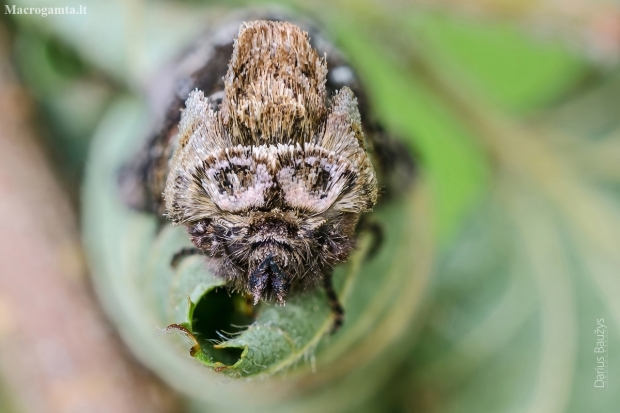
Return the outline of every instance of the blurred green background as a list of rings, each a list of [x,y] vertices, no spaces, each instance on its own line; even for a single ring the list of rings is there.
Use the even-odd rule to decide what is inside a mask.
[[[292,1],[277,3],[318,22],[352,62],[368,89],[374,106],[385,126],[404,139],[419,158],[421,175],[430,190],[435,247],[430,285],[411,329],[417,331],[403,362],[375,385],[372,396],[360,395],[363,405],[337,407],[337,411],[378,412],[570,412],[608,413],[620,411],[620,357],[620,211],[620,6],[611,1],[547,1],[471,0],[467,5],[457,1],[337,0],[312,2]],[[90,143],[103,117],[127,97],[143,99],[153,73],[177,54],[215,18],[237,8],[262,4],[242,1],[135,1],[81,2],[89,11],[83,16],[3,16],[0,33],[5,71],[3,108],[12,107],[18,98],[5,85],[19,85],[19,95],[31,105],[30,125],[51,166],[49,173],[57,177],[63,198],[69,199],[74,216],[80,215],[80,191]],[[26,391],[24,381],[14,380],[16,366],[7,362],[11,348],[0,346],[0,411],[39,411],[23,400],[36,396]],[[597,319],[604,319],[609,347],[609,388],[595,388]],[[197,403],[178,402],[161,410],[202,409]],[[14,1],[18,7],[66,5],[70,3]],[[2,309],[0,304],[0,344],[15,338],[11,329],[2,329]],[[7,263],[0,274],[8,284],[17,275]],[[11,233],[2,234],[3,249],[8,255]],[[0,125],[6,140],[10,115]],[[302,410],[292,399],[287,406],[292,411]],[[60,409],[50,405],[48,411],[81,411]]]

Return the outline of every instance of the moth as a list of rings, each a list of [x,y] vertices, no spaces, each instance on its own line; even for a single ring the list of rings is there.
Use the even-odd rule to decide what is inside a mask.
[[[413,161],[404,145],[386,133],[374,119],[359,80],[340,52],[307,23],[295,24],[274,16],[240,23],[234,20],[211,32],[197,44],[166,78],[175,78],[173,97],[165,112],[163,123],[140,154],[121,172],[121,187],[125,200],[133,207],[162,215],[175,225],[185,225],[194,248],[180,250],[174,260],[193,254],[204,254],[215,274],[225,279],[230,289],[252,295],[255,306],[261,299],[284,304],[289,293],[320,286],[324,288],[334,315],[334,329],[342,324],[344,311],[332,286],[332,269],[348,258],[354,248],[359,232],[370,225],[363,215],[372,210],[380,197],[400,192],[411,181]]]

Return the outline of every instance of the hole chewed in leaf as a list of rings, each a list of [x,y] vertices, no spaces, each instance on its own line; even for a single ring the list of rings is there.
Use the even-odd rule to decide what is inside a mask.
[[[201,350],[212,362],[229,366],[233,365],[241,358],[244,348],[234,347],[219,347],[218,344],[239,334],[246,329],[254,320],[254,308],[245,296],[235,293],[229,293],[225,288],[216,288],[205,293],[193,307],[190,320],[192,337],[195,339]]]

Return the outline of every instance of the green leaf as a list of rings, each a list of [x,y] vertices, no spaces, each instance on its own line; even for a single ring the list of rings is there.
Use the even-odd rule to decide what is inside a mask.
[[[341,380],[343,374],[388,369],[407,355],[408,342],[415,331],[411,326],[425,292],[432,258],[433,230],[429,223],[429,194],[422,175],[414,190],[401,201],[379,208],[372,217],[384,226],[386,238],[379,254],[371,260],[366,260],[365,251],[370,241],[366,235],[348,263],[336,268],[334,284],[346,310],[346,324],[336,335],[329,334],[333,319],[323,290],[307,291],[290,297],[285,306],[262,304],[251,315],[247,314],[248,306],[240,296],[226,293],[222,280],[212,275],[200,256],[185,258],[175,270],[170,264],[172,256],[182,248],[191,245],[184,228],[166,224],[160,227],[155,217],[131,211],[119,199],[116,187],[117,171],[125,160],[131,157],[145,132],[144,111],[138,102],[127,99],[115,104],[103,121],[94,139],[84,190],[84,223],[85,237],[98,291],[125,339],[139,358],[176,386],[199,397],[214,400],[224,397],[220,388],[210,390],[206,383],[218,383],[216,376],[273,378],[283,387],[278,391],[260,392],[263,381],[239,382],[239,387],[256,389],[262,400],[273,401],[286,397],[287,390],[305,383],[303,393],[315,393],[327,383],[331,383],[330,392],[352,384],[357,374],[349,380]],[[191,359],[182,335],[154,337],[154,332],[174,323],[188,330],[192,346],[198,343],[200,348]],[[368,380],[365,386],[375,387],[385,376],[377,374],[376,379]],[[232,405],[243,404],[248,400],[229,400]],[[281,372],[286,372],[288,378],[284,381]]]
[[[336,284],[348,312],[344,329],[333,337],[325,333],[330,316],[321,290],[294,297],[285,307],[263,306],[250,315],[241,296],[228,296],[199,257],[188,258],[175,270],[168,266],[173,253],[190,243],[182,228],[160,227],[153,217],[126,210],[115,192],[115,174],[121,162],[134,154],[150,122],[141,104],[130,97],[114,103],[100,125],[90,156],[84,190],[84,234],[97,291],[119,331],[136,356],[172,386],[195,397],[194,411],[204,411],[204,399],[217,411],[387,411],[495,412],[499,411],[582,412],[617,412],[617,387],[599,393],[593,389],[593,321],[601,316],[610,321],[611,354],[618,353],[620,314],[617,274],[620,226],[618,140],[618,75],[615,66],[606,74],[547,38],[543,43],[511,24],[441,16],[423,7],[409,7],[402,2],[344,1],[326,13],[314,4],[290,1],[326,20],[365,79],[381,119],[405,136],[422,158],[421,176],[410,198],[375,213],[386,228],[388,243],[377,258],[366,263],[363,251],[368,240],[362,240],[359,253],[338,270]],[[212,7],[198,14],[186,5],[150,3],[142,9],[119,1],[92,4],[86,18],[16,16],[19,27],[48,33],[74,48],[82,59],[130,90],[140,91],[148,74],[203,28],[206,15],[213,17]],[[20,36],[34,60],[23,60],[29,71],[24,78],[41,91],[52,85],[66,93],[57,77],[40,71],[41,50],[31,38]],[[192,331],[201,351],[190,357],[183,335],[155,336],[172,322]],[[70,128],[76,114],[75,100],[55,102],[53,116]],[[450,249],[439,256],[430,300],[428,284],[436,233]],[[600,78],[588,94],[577,83],[594,69]],[[531,113],[558,98],[574,98],[554,110]],[[249,328],[234,329],[245,316],[256,317]],[[538,125],[519,117],[535,114]],[[224,330],[234,334],[215,337],[211,333]],[[547,8],[538,12],[551,16],[558,10]],[[78,113],[95,111],[82,104]],[[575,26],[573,40],[583,35]],[[491,190],[482,206],[479,197]]]
[[[521,115],[537,109],[553,101],[563,94],[567,88],[574,86],[587,74],[588,68],[586,58],[578,55],[557,38],[541,41],[535,33],[529,33],[525,27],[521,27],[513,21],[486,19],[478,20],[464,19],[442,13],[414,14],[407,23],[412,37],[424,39],[425,48],[435,56],[452,76],[460,78],[462,82],[474,84],[477,93],[484,93],[508,111]]]

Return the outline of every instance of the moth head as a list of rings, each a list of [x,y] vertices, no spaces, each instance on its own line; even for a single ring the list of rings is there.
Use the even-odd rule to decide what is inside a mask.
[[[286,294],[292,286],[308,286],[319,282],[323,274],[337,263],[346,259],[354,245],[353,233],[359,214],[349,213],[340,213],[329,216],[309,214],[300,210],[273,208],[265,211],[256,210],[235,214],[222,213],[217,219],[203,220],[188,225],[192,242],[200,248],[208,252],[217,264],[214,267],[218,275],[229,281],[232,287],[253,294],[256,303],[259,299],[274,300],[284,304]]]
[[[377,181],[365,144],[356,98],[346,86],[333,97],[325,97],[326,64],[310,46],[307,35],[294,25],[282,22],[252,22],[241,27],[225,80],[225,96],[219,108],[215,109],[207,97],[198,89],[190,94],[179,125],[178,144],[171,162],[164,195],[167,217],[175,223],[189,225],[193,243],[221,262],[217,270],[238,288],[251,292],[255,297],[274,298],[282,302],[291,284],[316,282],[325,271],[347,257],[353,245],[353,233],[360,214],[371,209],[377,199]]]

